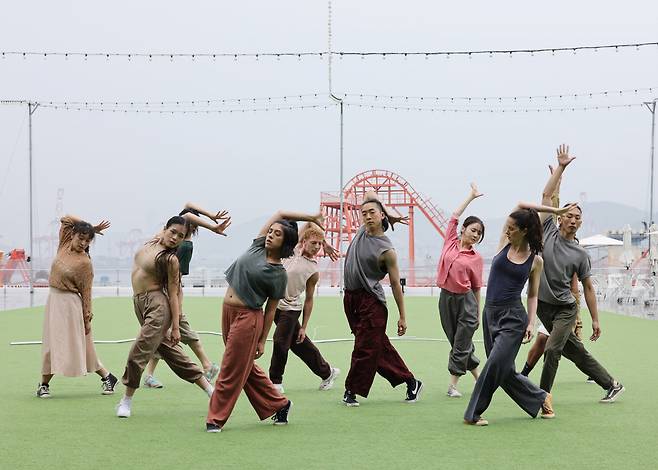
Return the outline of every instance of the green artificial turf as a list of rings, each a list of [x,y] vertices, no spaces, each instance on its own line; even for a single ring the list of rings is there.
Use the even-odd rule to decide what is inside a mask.
[[[658,355],[656,349],[658,322],[602,313],[603,338],[587,347],[628,389],[616,404],[598,404],[603,392],[598,386],[586,383],[583,375],[567,360],[563,358],[553,392],[556,420],[531,420],[499,389],[486,416],[491,425],[482,429],[462,424],[462,418],[474,381],[465,376],[459,384],[465,396],[460,399],[446,398],[448,344],[444,342],[394,342],[411,371],[426,384],[422,400],[415,404],[403,404],[404,386],[393,389],[380,377],[376,378],[369,399],[362,399],[359,409],[341,406],[343,380],[348,369],[352,342],[319,344],[325,359],[343,371],[333,390],[318,392],[319,380],[291,353],[284,381],[287,396],[295,402],[288,426],[276,427],[259,421],[243,394],[222,433],[205,434],[206,396],[194,386],[179,380],[162,361],[156,372],[166,387],[160,390],[138,389],[131,419],[116,419],[113,410],[124,389],[120,384],[115,396],[101,396],[99,378],[94,374],[79,378],[55,377],[51,383],[52,399],[42,401],[34,396],[40,370],[40,346],[9,346],[10,341],[40,340],[43,307],[0,312],[0,469],[137,468],[141,469],[198,468],[611,468],[637,469],[657,468]],[[94,336],[99,341],[134,337],[139,327],[129,298],[106,298],[94,300]],[[319,297],[308,333],[317,339],[350,338],[339,297]],[[435,298],[408,297],[408,336],[444,338],[437,312]],[[221,298],[185,298],[185,310],[194,329],[218,331]],[[101,360],[117,377],[122,374],[130,343],[96,346]],[[202,335],[204,345],[211,358],[219,361],[223,349],[218,336]],[[272,349],[269,342],[264,357],[257,362],[267,370]],[[522,367],[529,346],[522,346],[516,368]],[[388,332],[394,333],[397,313],[390,315]],[[484,360],[483,343],[477,342],[476,353]],[[530,376],[538,382],[540,366]]]

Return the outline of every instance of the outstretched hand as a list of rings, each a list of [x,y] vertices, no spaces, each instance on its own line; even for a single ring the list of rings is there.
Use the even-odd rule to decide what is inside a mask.
[[[103,235],[102,231],[105,230],[111,226],[110,222],[106,220],[102,220],[100,223],[93,227],[96,234]]]
[[[219,223],[219,221],[224,220],[230,219],[230,216],[228,216],[228,211],[224,210],[220,211],[219,211],[212,217],[211,218],[215,223]]]
[[[576,157],[569,155],[569,146],[565,144],[561,144],[557,150],[557,159],[560,166],[565,167],[569,165]]]
[[[311,217],[310,223],[311,222],[319,226],[323,231],[325,230],[324,223],[325,219],[321,212],[320,212]]]
[[[340,253],[325,241],[323,241],[323,250],[325,255],[329,257],[332,261],[336,261],[340,258]]]
[[[400,223],[404,225],[408,225],[409,223],[409,217],[407,216],[400,216],[389,214],[387,212],[386,216],[388,220],[392,230],[394,231],[394,226],[396,223]]]
[[[220,224],[215,225],[212,229],[212,231],[218,234],[223,236],[227,236],[224,232],[231,224],[231,217],[228,217]]]
[[[573,203],[561,208],[555,208],[555,214],[559,216],[563,215],[564,214],[577,207],[578,207],[578,203]]]
[[[479,192],[479,191],[475,183],[471,182],[473,183],[470,183],[471,191],[470,195],[471,199],[475,199],[484,195],[483,193]]]

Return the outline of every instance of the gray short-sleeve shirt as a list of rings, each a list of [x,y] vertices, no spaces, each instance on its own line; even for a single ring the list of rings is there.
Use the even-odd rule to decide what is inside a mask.
[[[228,284],[233,288],[244,303],[251,308],[260,309],[268,298],[275,299],[281,299],[285,297],[287,281],[287,274],[282,264],[274,264],[267,262],[265,243],[265,236],[255,238],[249,249],[230,265],[225,273]]]
[[[543,224],[544,233],[543,238],[544,248],[542,254],[544,262],[544,268],[541,276],[538,299],[544,302],[555,305],[571,304],[576,301],[571,291],[571,280],[575,272],[579,280],[582,281],[591,276],[591,262],[587,251],[575,241],[568,240],[560,235],[559,231],[552,217],[548,217]]]
[[[387,251],[393,249],[393,245],[387,236],[374,236],[368,235],[363,225],[358,231],[351,243],[346,254],[344,276],[346,289],[351,290],[364,289],[368,292],[376,296],[381,302],[386,303],[386,299],[384,291],[380,283],[387,273],[382,270],[379,264],[379,259],[382,254]]]

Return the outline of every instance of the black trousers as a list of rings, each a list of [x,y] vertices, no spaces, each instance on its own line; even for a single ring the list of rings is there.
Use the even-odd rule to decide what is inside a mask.
[[[281,384],[283,380],[283,376],[288,357],[288,352],[291,351],[303,361],[311,370],[315,374],[323,380],[327,379],[331,374],[331,369],[328,363],[326,362],[317,348],[307,336],[300,344],[296,343],[297,336],[301,326],[298,320],[302,311],[288,311],[276,309],[274,320],[276,327],[273,337],[274,344],[269,371],[270,380],[275,384]]]
[[[488,359],[476,383],[469,403],[464,415],[464,419],[472,422],[477,421],[488,407],[496,390],[500,387],[528,414],[532,417],[536,417],[546,397],[547,393],[539,388],[526,377],[516,372],[514,361],[519,350],[528,322],[527,314],[519,298],[518,300],[497,304],[489,303],[485,305],[483,317],[483,329],[485,349]]]

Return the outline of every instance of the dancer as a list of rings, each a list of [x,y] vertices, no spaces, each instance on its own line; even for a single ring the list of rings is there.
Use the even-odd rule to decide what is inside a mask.
[[[230,218],[227,211],[220,211],[216,213],[211,213],[191,203],[187,203],[183,211],[179,215],[185,218],[189,228],[185,239],[178,247],[176,255],[179,261],[181,277],[189,274],[189,267],[193,251],[192,236],[198,234],[198,227],[202,227],[219,235],[226,236],[225,231],[231,224]],[[219,366],[208,358],[198,335],[191,327],[182,309],[179,324],[181,338],[180,342],[189,346],[198,358],[204,371],[205,378],[212,383],[219,370]],[[163,384],[153,375],[159,360],[158,353],[147,364],[144,386],[151,388],[162,388]],[[213,225],[200,217],[202,214],[215,223]],[[181,305],[183,295],[181,289]]]
[[[127,389],[117,408],[117,417],[128,418],[131,414],[133,396],[140,383],[141,376],[147,363],[157,351],[173,371],[184,380],[197,385],[210,396],[212,392],[212,388],[199,367],[190,360],[179,344],[181,336],[179,324],[180,316],[180,293],[181,289],[179,263],[176,253],[178,246],[186,237],[188,230],[187,222],[183,217],[175,216],[168,220],[159,239],[149,242],[136,253],[131,277],[133,292],[134,311],[141,326],[139,334],[130,350],[122,380]]]
[[[542,250],[542,230],[537,211],[560,214],[568,211],[572,206],[561,209],[522,203],[508,217],[499,243],[497,255],[493,259],[489,276],[483,318],[483,330],[485,349],[488,359],[476,383],[464,417],[465,423],[485,427],[489,422],[481,416],[488,407],[495,392],[499,386],[530,416],[535,417],[544,406],[550,406],[550,395],[536,386],[526,377],[516,372],[514,361],[523,340],[529,341],[533,334],[540,277],[543,264],[542,258],[538,255]],[[521,301],[521,291],[528,280],[527,313]]]
[[[539,291],[538,316],[550,334],[546,344],[540,386],[548,392],[552,390],[561,355],[572,361],[578,368],[606,391],[600,403],[613,403],[625,390],[624,386],[612,377],[602,365],[585,349],[584,345],[574,333],[577,311],[576,301],[570,289],[571,279],[575,273],[583,285],[584,297],[592,319],[592,330],[591,341],[596,341],[601,334],[595,291],[591,279],[591,262],[587,251],[576,242],[576,234],[582,223],[582,209],[575,204],[559,218],[557,227],[552,218],[544,216],[542,220],[544,231],[544,253],[545,263]],[[565,169],[575,158],[569,154],[569,146],[561,145],[557,150],[558,165],[546,184],[542,196],[542,203],[548,203]],[[554,414],[551,408],[550,414]]]
[[[229,285],[222,307],[222,337],[225,347],[220,370],[210,402],[206,423],[206,432],[220,432],[226,423],[243,389],[261,421],[271,416],[275,425],[287,425],[292,402],[280,394],[264,372],[254,361],[263,355],[266,341],[279,301],[285,297],[287,278],[281,259],[292,256],[298,241],[298,235],[296,221],[307,221],[322,226],[322,218],[320,214],[314,216],[288,212],[277,212],[267,222],[246,252],[239,257],[226,271],[226,279]]]
[[[324,233],[317,225],[308,223],[300,232],[300,239],[293,256],[282,261],[287,274],[286,297],[279,302],[274,318],[276,326],[273,336],[273,350],[269,372],[270,379],[280,393],[284,393],[283,378],[289,349],[304,362],[314,374],[322,379],[318,389],[322,391],[331,389],[340,370],[331,366],[326,362],[317,348],[306,334],[307,328],[313,308],[315,289],[319,280],[317,262],[315,258],[321,248],[334,261],[339,258],[333,248],[325,242]],[[303,311],[301,326],[298,319]],[[300,297],[305,292],[304,302]]]
[[[101,377],[102,395],[112,395],[118,379],[103,366],[97,356],[91,331],[93,267],[89,254],[89,245],[96,235],[101,233],[111,225],[105,220],[94,226],[74,216],[68,215],[62,218],[57,253],[52,263],[49,280],[49,292],[45,308],[42,341],[42,378],[37,388],[36,396],[40,398],[50,398],[49,384],[54,374],[70,377],[82,376],[93,371]]]
[[[350,328],[355,337],[350,369],[346,378],[343,402],[348,407],[359,407],[356,395],[367,397],[377,372],[394,387],[406,382],[407,388],[405,402],[414,403],[418,401],[423,387],[422,382],[414,377],[386,335],[386,328],[388,313],[384,291],[379,282],[388,274],[393,295],[399,311],[397,334],[401,336],[405,334],[407,329],[405,308],[396,255],[393,245],[384,232],[398,222],[407,224],[408,218],[392,216],[374,192],[368,192],[361,206],[362,225],[352,241],[346,253],[344,278],[345,282],[344,309]]]
[[[441,289],[439,300],[439,311],[441,324],[451,347],[448,363],[448,370],[450,374],[450,381],[447,393],[448,397],[457,398],[463,396],[457,389],[458,379],[469,371],[477,381],[479,360],[475,355],[475,349],[472,338],[479,325],[480,288],[482,287],[483,262],[481,255],[474,251],[473,246],[484,239],[484,224],[478,217],[470,216],[465,219],[461,229],[461,238],[457,234],[459,218],[471,202],[482,195],[472,182],[469,196],[453,213],[449,221],[439,264],[437,284]]]
[[[521,372],[522,375],[528,376],[544,353],[546,343],[550,334],[546,328],[541,322],[541,320],[537,319],[537,332],[535,340],[528,352],[526,362]],[[582,323],[580,315],[580,293],[578,287],[578,278],[575,273],[571,281],[571,285],[570,289],[576,301],[577,314],[574,332],[577,337],[582,341]],[[557,182],[556,188],[551,198],[551,207],[560,207],[560,200],[559,195],[561,183],[561,176]],[[548,165],[551,176],[554,171],[553,165]],[[552,217],[555,223],[558,219],[554,214]]]

